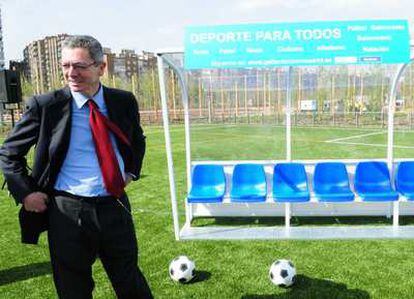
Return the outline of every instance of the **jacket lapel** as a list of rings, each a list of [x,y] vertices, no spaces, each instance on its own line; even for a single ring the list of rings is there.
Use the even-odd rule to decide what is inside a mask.
[[[71,110],[72,97],[69,88],[67,87],[56,92],[56,100],[50,107],[49,116],[49,124],[52,131],[51,134],[51,139],[49,147],[49,156],[51,159],[51,176],[53,179],[61,167],[66,156],[70,140],[72,108]]]
[[[108,114],[109,119],[113,122],[119,127],[121,124],[120,118],[121,114],[117,111],[119,108],[119,100],[117,104],[117,99],[115,99],[115,96],[111,90],[104,86],[103,87],[104,100],[107,108]]]

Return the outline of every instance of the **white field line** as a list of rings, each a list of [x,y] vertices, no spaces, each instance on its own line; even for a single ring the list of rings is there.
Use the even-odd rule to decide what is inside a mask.
[[[387,145],[385,144],[380,144],[366,143],[348,142],[342,142],[338,141],[340,142],[332,142],[330,143],[340,144],[351,145],[364,146],[381,147],[387,147]],[[404,146],[394,145],[393,148],[410,149],[414,149],[414,146]]]
[[[356,145],[376,147],[387,147],[386,144],[360,143],[356,142],[345,142],[345,140],[355,139],[370,136],[385,134],[387,133],[387,131],[373,132],[351,136],[332,139],[326,140],[322,142],[329,143],[351,145]],[[232,128],[239,127],[244,125],[249,126],[253,125],[244,124],[212,125],[192,125],[191,130],[197,131],[208,130],[215,130],[219,128]],[[275,135],[265,136],[258,135],[252,137],[260,138],[271,139],[275,138]],[[414,149],[414,146],[402,146],[394,145],[393,148],[410,149]],[[204,140],[202,141],[192,141],[192,143],[202,144],[203,143],[210,143],[210,140]],[[163,133],[162,127],[159,127],[150,133]],[[183,128],[171,128],[169,132],[183,131]],[[351,130],[358,131],[367,129],[355,128],[348,128],[346,130]],[[245,137],[245,135],[233,134],[232,133],[231,137]],[[215,135],[223,136],[227,136],[227,133],[215,133]],[[318,128],[319,129],[333,129],[344,130],[343,128]],[[394,131],[398,133],[398,130]],[[279,127],[278,125],[274,127]]]
[[[346,137],[345,137],[334,139],[324,141],[327,143],[342,143],[342,141],[346,140],[359,138],[369,136],[385,134],[386,132],[384,131],[380,131],[382,132],[375,132],[363,134],[350,136]]]
[[[376,132],[364,134],[357,135],[334,139],[324,141],[327,143],[341,144],[348,145],[364,146],[377,147],[386,147],[389,145],[385,144],[368,143],[352,142],[348,142],[344,140],[346,140],[355,139],[370,136],[384,134],[387,132],[385,131],[381,131],[383,132]],[[408,149],[414,149],[414,146],[405,146],[395,145],[394,143],[393,148]]]

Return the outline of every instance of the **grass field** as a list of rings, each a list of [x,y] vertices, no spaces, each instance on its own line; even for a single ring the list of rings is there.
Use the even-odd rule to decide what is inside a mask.
[[[411,240],[254,241],[195,241],[175,242],[173,231],[163,130],[158,127],[146,128],[147,142],[147,151],[141,180],[128,187],[138,238],[140,258],[139,263],[148,280],[156,298],[364,298],[414,298],[414,244]],[[42,236],[39,246],[21,245],[20,240],[16,207],[5,191],[1,191],[0,210],[0,298],[56,298],[51,276],[46,237]],[[257,125],[231,126],[213,126],[205,125],[192,128],[193,159],[202,160],[283,159],[285,155],[284,128]],[[386,158],[386,132],[381,130],[310,128],[294,128],[293,133],[293,159],[358,158]],[[273,260],[286,257],[295,263],[299,279],[293,288],[281,289],[272,285],[268,278],[268,269]],[[172,130],[172,136],[178,195],[180,199],[181,224],[183,221],[183,200],[185,191],[184,129],[176,125]],[[194,282],[187,285],[179,285],[172,282],[168,275],[168,264],[176,255],[184,254],[195,260],[199,273]],[[400,131],[395,134],[395,158],[414,157],[414,131]],[[97,262],[94,267],[95,289],[94,298],[115,298],[112,289],[101,264]]]

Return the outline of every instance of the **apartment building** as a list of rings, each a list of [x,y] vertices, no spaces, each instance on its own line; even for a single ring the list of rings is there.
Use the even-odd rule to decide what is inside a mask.
[[[65,34],[61,34],[56,36],[48,36],[43,39],[34,41],[27,45],[23,52],[24,58],[23,65],[28,68],[24,71],[29,81],[33,84],[35,93],[43,93],[47,91],[61,87],[63,84],[63,76],[60,65],[61,55],[61,47],[62,41],[69,35]],[[156,58],[154,54],[150,52],[137,53],[133,50],[126,49],[122,49],[119,54],[113,53],[110,48],[104,46],[103,50],[106,67],[104,75],[108,78],[117,77],[123,80],[130,80],[134,77],[138,77],[147,69],[155,67],[156,62]]]
[[[61,47],[62,41],[69,35],[65,34],[60,34],[56,36],[48,36],[43,39],[34,41],[27,45],[23,51],[24,61],[28,68],[27,73],[29,79],[33,85],[35,93],[43,93],[49,90],[62,86],[63,82],[63,76],[60,65],[61,55]]]

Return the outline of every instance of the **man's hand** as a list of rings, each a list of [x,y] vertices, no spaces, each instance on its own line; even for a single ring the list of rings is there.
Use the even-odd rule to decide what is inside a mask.
[[[43,212],[47,209],[47,205],[46,205],[49,199],[48,198],[47,194],[40,192],[33,192],[26,196],[23,200],[23,204],[26,211],[39,213]]]

